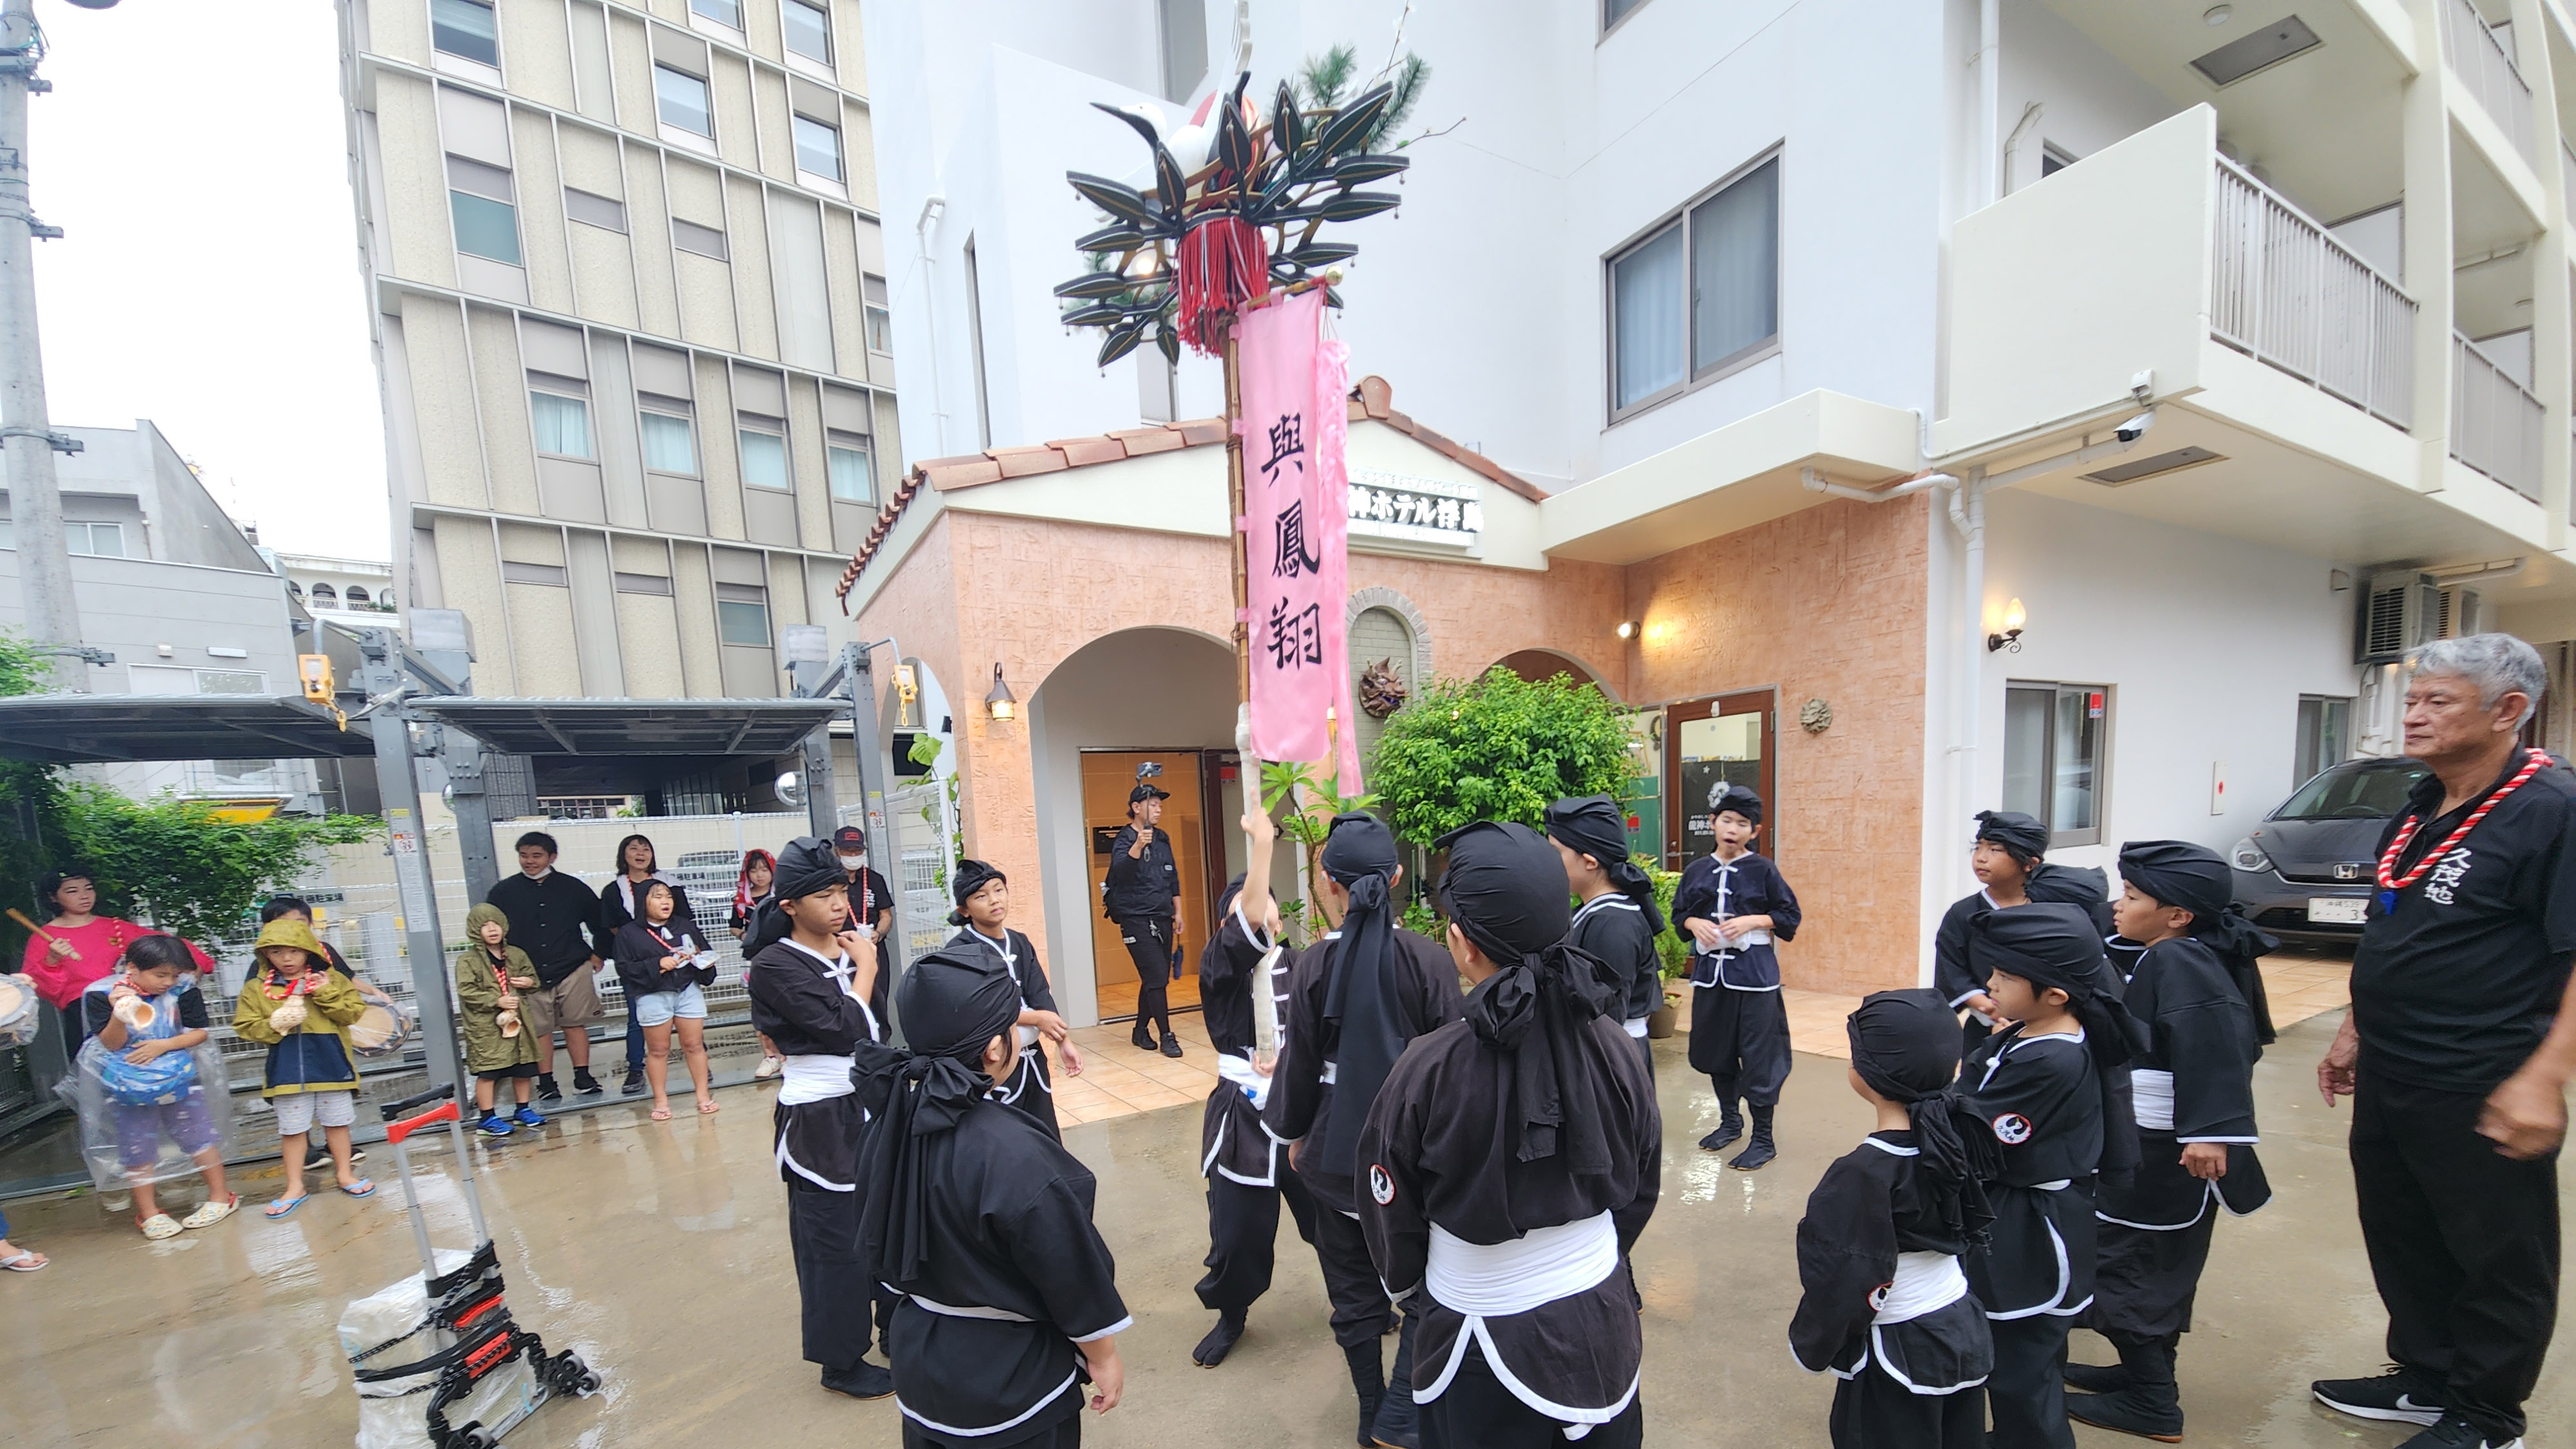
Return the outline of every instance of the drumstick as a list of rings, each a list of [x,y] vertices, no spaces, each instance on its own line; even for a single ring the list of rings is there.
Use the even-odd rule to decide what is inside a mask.
[[[44,939],[50,943],[69,945],[36,924],[21,912],[13,907],[6,910],[8,917],[35,935]],[[77,960],[82,959],[77,950],[72,948],[69,952],[70,959]]]

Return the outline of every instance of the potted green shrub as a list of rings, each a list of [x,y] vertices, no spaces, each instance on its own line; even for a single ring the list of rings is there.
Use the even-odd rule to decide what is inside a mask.
[[[1651,856],[1641,854],[1632,858],[1650,875],[1658,908],[1666,918],[1666,929],[1655,939],[1664,987],[1663,1005],[1648,1018],[1648,1038],[1658,1040],[1674,1036],[1680,1004],[1687,988],[1680,984],[1688,974],[1691,951],[1671,917],[1672,905],[1680,874],[1661,870]]]

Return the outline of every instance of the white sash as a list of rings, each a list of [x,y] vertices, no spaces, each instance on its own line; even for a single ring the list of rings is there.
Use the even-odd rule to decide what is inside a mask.
[[[1333,1084],[1337,1083],[1338,1067],[1337,1061],[1326,1061],[1322,1065],[1318,1080],[1322,1084]]]
[[[854,1056],[817,1055],[790,1055],[782,1058],[781,1087],[777,1100],[779,1105],[799,1105],[851,1095],[855,1090],[853,1080]]]
[[[1532,1230],[1515,1241],[1491,1245],[1472,1244],[1432,1223],[1424,1284],[1439,1303],[1463,1315],[1498,1317],[1523,1313],[1598,1285],[1617,1268],[1620,1256],[1612,1215],[1606,1211],[1586,1219]]]
[[[2137,1068],[2132,1071],[2132,1095],[2136,1124],[2139,1128],[2167,1131],[2174,1131],[2174,1077],[2170,1071]]]
[[[1623,1024],[1626,1033],[1633,1038],[1644,1039],[1649,1036],[1649,1017],[1641,1016],[1625,1020]]]
[[[1224,1080],[1242,1089],[1257,1112],[1264,1109],[1273,1078],[1259,1073],[1247,1058],[1232,1054],[1220,1054],[1217,1063],[1218,1074]]]
[[[1969,1285],[1956,1255],[1930,1252],[1903,1252],[1898,1255],[1895,1277],[1886,1290],[1872,1322],[1881,1325],[1900,1323],[1918,1318],[1956,1302],[1968,1293]]]

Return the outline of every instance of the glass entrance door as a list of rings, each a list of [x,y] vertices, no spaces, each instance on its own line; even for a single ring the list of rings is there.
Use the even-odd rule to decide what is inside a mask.
[[[1684,862],[1714,850],[1709,804],[1712,793],[1732,783],[1748,786],[1763,796],[1766,825],[1757,847],[1766,855],[1777,838],[1780,803],[1774,790],[1773,753],[1774,694],[1761,690],[1674,705],[1667,710],[1665,737],[1666,869],[1679,869]]]

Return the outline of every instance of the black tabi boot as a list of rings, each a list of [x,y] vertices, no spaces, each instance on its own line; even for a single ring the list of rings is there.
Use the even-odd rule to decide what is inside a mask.
[[[2130,1377],[2127,1387],[2105,1394],[2070,1394],[2065,1399],[2068,1415],[2076,1421],[2168,1443],[2181,1442],[2185,1423],[2179,1404],[2175,1368],[2179,1335],[2150,1336],[2121,1334],[2112,1337]]]
[[[1367,1343],[1345,1347],[1345,1354],[1358,1402],[1357,1443],[1365,1449],[1375,1449],[1373,1428],[1384,1399],[1385,1389],[1379,1343],[1373,1340]]]
[[[1212,1368],[1220,1365],[1245,1331],[1245,1316],[1240,1310],[1222,1313],[1216,1324],[1191,1352],[1193,1360],[1199,1367]]]
[[[823,1370],[820,1380],[821,1385],[831,1391],[860,1399],[876,1399],[893,1395],[896,1386],[889,1370],[861,1359],[843,1371]]]
[[[1731,1168],[1750,1172],[1764,1167],[1777,1157],[1773,1125],[1775,1106],[1752,1104],[1748,1107],[1752,1120],[1752,1133],[1746,1149],[1728,1162]]]
[[[1140,1019],[1134,1025],[1131,1031],[1131,1043],[1139,1049],[1149,1051],[1157,1050],[1157,1043],[1147,1023]]]
[[[2062,1377],[2066,1388],[2089,1394],[2109,1394],[2128,1388],[2132,1381],[2130,1369],[2124,1362],[2100,1366],[2071,1362],[2065,1366]]]
[[[1738,1110],[1738,1102],[1730,1088],[1720,1088],[1717,1093],[1722,1114],[1719,1126],[1700,1140],[1701,1149],[1712,1151],[1722,1151],[1743,1136],[1744,1122]]]
[[[1374,1421],[1372,1432],[1375,1444],[1382,1449],[1418,1449],[1421,1443],[1412,1384],[1416,1319],[1407,1313],[1403,1318],[1397,1353],[1387,1383],[1385,1395]]]

